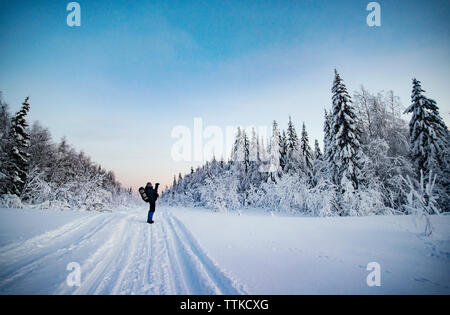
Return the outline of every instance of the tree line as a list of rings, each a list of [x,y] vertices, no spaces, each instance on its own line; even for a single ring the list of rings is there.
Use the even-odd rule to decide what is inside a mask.
[[[0,193],[2,206],[17,207],[22,206],[22,203],[43,208],[71,208],[91,210],[109,210],[115,207],[132,203],[134,199],[131,193],[131,189],[126,189],[117,181],[113,172],[104,169],[98,164],[91,161],[90,157],[70,146],[64,137],[60,142],[54,142],[48,129],[41,126],[39,122],[34,122],[30,128],[27,119],[27,115],[30,109],[30,104],[28,96],[24,101],[19,111],[13,115],[10,114],[8,105],[2,98],[0,93]]]
[[[169,204],[207,207],[218,210],[255,207],[278,211],[301,213],[323,216],[340,215],[358,215],[423,212],[424,213],[450,212],[450,173],[449,134],[448,129],[440,115],[435,101],[425,96],[420,81],[413,79],[411,105],[403,110],[399,98],[391,91],[374,94],[362,87],[351,97],[339,73],[336,70],[332,87],[331,109],[325,110],[323,123],[324,139],[321,147],[317,139],[311,146],[305,122],[298,134],[291,117],[288,118],[287,130],[281,130],[277,122],[273,121],[271,138],[266,141],[253,130],[249,134],[239,127],[229,160],[213,160],[183,176],[174,177],[173,184],[162,194],[162,200]],[[412,114],[409,125],[401,116],[408,113]]]

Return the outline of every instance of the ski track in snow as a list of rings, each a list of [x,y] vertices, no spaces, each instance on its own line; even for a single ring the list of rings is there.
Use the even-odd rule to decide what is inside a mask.
[[[185,226],[171,213],[163,208],[159,208],[155,217],[155,224],[150,225],[146,223],[146,212],[141,209],[136,211],[88,215],[53,230],[26,240],[0,247],[0,294],[17,293],[70,294],[246,294],[246,289],[236,280],[225,272],[208,256]],[[66,277],[72,271],[67,271],[66,267],[69,262],[78,262],[81,267],[81,287],[69,287],[66,283]]]

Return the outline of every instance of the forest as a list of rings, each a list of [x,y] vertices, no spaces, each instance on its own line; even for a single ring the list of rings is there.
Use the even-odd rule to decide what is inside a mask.
[[[288,119],[287,129],[281,129],[277,121],[273,121],[271,137],[267,142],[253,130],[248,132],[242,128],[238,128],[232,152],[228,160],[215,158],[187,174],[174,176],[172,186],[164,191],[162,198],[169,205],[205,207],[218,211],[245,208],[262,208],[270,211],[319,216],[358,216],[380,214],[433,214],[450,211],[449,136],[448,129],[440,115],[436,102],[426,96],[420,81],[413,79],[410,105],[405,109],[393,91],[373,93],[361,86],[351,97],[341,76],[336,70],[332,90],[331,108],[324,111],[323,128],[324,135],[322,145],[316,140],[311,143],[304,121],[299,134],[292,118]],[[404,114],[411,114],[409,123],[403,119]]]
[[[30,127],[27,121],[27,115],[30,109],[30,100],[27,96],[19,111],[13,115],[9,111],[9,105],[2,99],[0,95],[0,205],[7,207],[20,207],[24,205],[28,207],[108,211],[119,206],[127,206],[135,204],[135,199],[132,195],[131,189],[126,189],[116,180],[114,172],[103,169],[100,165],[92,161],[86,154],[71,147],[64,138],[59,142],[54,142],[48,129],[35,122]]]

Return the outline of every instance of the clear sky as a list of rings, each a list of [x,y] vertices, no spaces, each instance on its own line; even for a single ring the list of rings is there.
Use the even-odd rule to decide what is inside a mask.
[[[381,27],[369,28],[366,23],[368,0],[272,0],[250,0],[240,1],[214,0],[78,1],[81,7],[81,26],[70,28],[66,23],[68,1],[44,0],[40,1],[0,0],[0,90],[12,109],[16,110],[27,94],[31,97],[30,120],[37,120],[50,129],[56,141],[65,136],[77,149],[81,149],[106,168],[114,170],[122,183],[135,188],[149,180],[169,184],[174,173],[187,173],[192,163],[173,161],[170,152],[175,139],[171,139],[171,129],[178,124],[193,128],[193,117],[202,117],[204,125],[214,125],[224,128],[228,125],[270,125],[275,118],[284,129],[290,114],[298,130],[305,120],[311,139],[322,139],[323,109],[331,106],[331,88],[334,67],[340,72],[351,93],[362,84],[372,92],[392,89],[399,95],[404,106],[408,106],[413,76],[421,80],[428,96],[436,100],[448,125],[450,121],[449,56],[450,4],[449,0],[381,0]]]

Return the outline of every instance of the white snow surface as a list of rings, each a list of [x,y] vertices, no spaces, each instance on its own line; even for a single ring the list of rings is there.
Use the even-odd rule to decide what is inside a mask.
[[[266,294],[450,294],[450,216],[432,216],[435,233],[427,239],[421,235],[422,227],[416,225],[412,216],[335,217],[327,218],[271,215],[261,210],[247,210],[219,213],[204,209],[176,208],[158,205],[153,226],[146,223],[147,210],[143,208],[106,213],[25,209],[0,209],[0,294]],[[369,287],[365,281],[370,272],[366,268],[371,261],[381,265],[381,287]],[[71,261],[81,265],[81,286],[69,287],[65,279],[72,271],[65,270]]]

